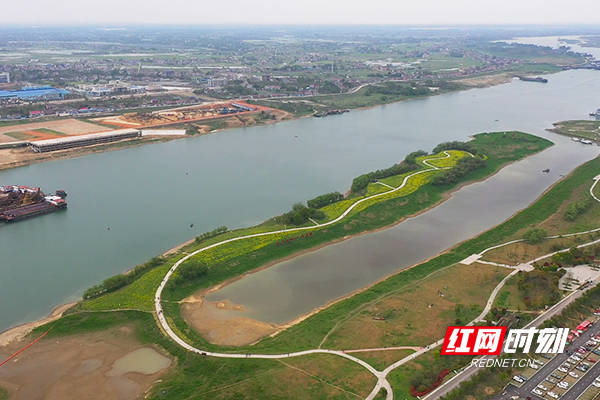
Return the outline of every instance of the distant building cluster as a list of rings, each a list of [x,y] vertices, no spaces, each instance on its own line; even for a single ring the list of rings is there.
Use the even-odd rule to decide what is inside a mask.
[[[10,73],[8,72],[4,72],[0,73],[0,83],[10,83]]]
[[[73,91],[89,96],[95,97],[119,95],[141,93],[145,93],[147,89],[146,86],[133,85],[131,84],[119,81],[112,81],[107,84],[92,84],[80,85],[74,88]]]
[[[35,87],[26,87],[19,90],[0,90],[0,101],[6,101],[17,100],[33,102],[35,101],[62,100],[69,92],[64,89],[59,89],[48,86],[39,86]]]

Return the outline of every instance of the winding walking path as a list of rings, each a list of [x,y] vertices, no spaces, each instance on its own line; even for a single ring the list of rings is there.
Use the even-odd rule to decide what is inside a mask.
[[[377,370],[366,362],[349,354],[363,351],[380,350],[392,350],[398,348],[358,349],[346,351],[324,349],[320,348],[288,353],[274,354],[230,353],[213,352],[200,349],[189,344],[175,333],[165,318],[161,302],[162,293],[166,285],[179,266],[192,257],[200,253],[225,244],[240,240],[269,235],[315,229],[334,224],[342,220],[354,209],[360,204],[366,201],[395,192],[405,187],[410,178],[429,171],[449,169],[452,167],[437,167],[429,162],[452,157],[448,151],[444,151],[445,156],[421,160],[423,164],[429,168],[415,172],[406,176],[398,187],[394,188],[386,184],[380,183],[391,188],[390,190],[360,199],[351,205],[338,217],[330,221],[321,224],[311,221],[316,224],[311,226],[285,229],[246,235],[225,240],[205,247],[188,254],[177,261],[169,270],[161,282],[156,292],[154,301],[156,314],[161,327],[172,340],[187,350],[203,356],[226,358],[282,359],[314,354],[330,354],[345,358],[362,366],[377,378],[377,383],[366,399],[371,400],[375,398],[382,388],[386,390],[386,400],[393,400],[393,392],[387,377],[389,373],[400,366],[437,347],[443,343],[443,338],[425,347],[414,347],[415,352],[389,366],[382,371]],[[515,269],[499,282],[490,295],[482,312],[472,321],[468,325],[481,321],[490,311],[497,295],[506,282],[522,269],[517,266],[512,266],[482,261],[486,263]],[[520,239],[487,248],[478,254],[469,257],[469,262],[480,262],[479,258],[485,253],[496,248],[523,241]],[[592,230],[564,235],[551,236],[547,238],[565,237],[600,231],[600,227]],[[595,187],[600,179],[600,175],[594,178],[594,183],[590,189],[590,194],[596,201],[600,202],[593,192]],[[526,265],[564,251],[569,251],[565,249],[537,258],[525,264]],[[577,246],[581,248],[600,243],[600,239]]]
[[[170,338],[186,350],[205,356],[225,358],[281,359],[313,354],[333,354],[355,362],[362,366],[374,375],[377,379],[377,385],[366,399],[373,399],[383,387],[387,392],[386,399],[390,400],[394,397],[391,386],[385,377],[385,371],[378,371],[369,364],[358,358],[350,355],[342,351],[322,349],[314,349],[296,352],[279,354],[222,353],[203,350],[190,345],[175,333],[165,318],[161,302],[162,293],[167,283],[179,266],[192,257],[207,250],[232,242],[256,237],[314,229],[334,224],[342,220],[354,209],[363,202],[395,192],[405,187],[410,178],[423,173],[438,170],[450,169],[453,167],[438,167],[429,163],[432,161],[450,158],[451,154],[447,151],[443,151],[445,156],[425,159],[421,162],[429,168],[407,175],[399,186],[388,191],[363,198],[350,205],[340,216],[330,221],[312,226],[284,229],[241,236],[229,239],[204,247],[186,255],[177,261],[169,270],[161,282],[156,292],[154,301],[156,314],[161,327]],[[474,156],[467,152],[472,157]]]

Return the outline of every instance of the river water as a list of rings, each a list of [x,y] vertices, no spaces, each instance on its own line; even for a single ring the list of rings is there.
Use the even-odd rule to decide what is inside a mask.
[[[544,36],[520,37],[509,40],[502,41],[508,43],[531,44],[541,46],[550,47],[556,49],[562,46],[568,47],[571,51],[579,53],[590,54],[597,60],[600,60],[600,48],[596,47],[590,47],[584,46],[586,37],[577,35],[565,35],[563,36]],[[566,39],[570,41],[578,41],[578,43],[566,43],[560,39]]]
[[[439,142],[466,138],[475,132],[518,129],[550,137],[560,145],[537,156],[540,165],[553,168],[551,174],[536,177],[516,201],[512,196],[509,204],[470,203],[479,206],[489,206],[499,217],[481,222],[470,219],[453,228],[452,239],[435,237],[435,244],[418,241],[408,255],[377,252],[386,243],[400,250],[394,237],[378,240],[369,250],[373,257],[355,280],[346,271],[347,262],[320,269],[317,276],[312,268],[282,268],[283,264],[241,280],[223,291],[239,292],[239,299],[226,292],[226,297],[249,307],[253,317],[276,321],[287,320],[354,288],[363,286],[408,264],[428,256],[432,248],[446,248],[459,238],[475,234],[526,205],[547,186],[574,167],[597,154],[597,147],[580,145],[544,131],[554,121],[585,117],[599,106],[600,74],[596,71],[567,71],[549,76],[549,84],[516,81],[495,87],[465,91],[398,103],[321,119],[306,118],[273,125],[232,130],[216,134],[38,164],[0,172],[0,184],[23,184],[51,191],[60,188],[68,192],[69,207],[67,211],[0,226],[0,329],[41,317],[56,305],[78,298],[84,289],[115,273],[121,272],[194,236],[220,225],[235,227],[252,225],[288,209],[295,202],[334,190],[346,191],[353,177],[366,171],[388,166],[416,149],[430,150]],[[282,304],[282,309],[268,317],[270,311],[260,312],[266,300],[259,281],[274,271],[294,271],[277,277],[278,285],[288,277],[299,284],[302,292],[270,287],[269,301]],[[423,215],[443,220],[444,214],[452,211],[453,198],[440,209]],[[344,252],[353,241],[324,249],[324,253]],[[506,180],[498,191],[513,191],[513,180]],[[467,194],[456,198],[472,201]],[[305,300],[312,295],[316,299],[312,303]],[[528,173],[514,170],[516,176]],[[415,223],[414,229],[427,229]]]
[[[522,161],[512,164],[490,179],[463,188],[453,195],[451,199],[434,209],[386,230],[353,238],[292,259],[250,275],[208,295],[208,301],[228,300],[244,306],[245,312],[231,311],[254,319],[281,324],[367,285],[376,280],[427,259],[452,246],[500,223],[535,200],[548,186],[586,160],[598,154],[598,148],[575,143],[567,138],[543,131],[551,123],[547,118],[558,120],[586,115],[578,109],[586,103],[566,105],[580,95],[587,97],[580,89],[583,82],[574,83],[583,75],[597,78],[587,83],[596,88],[600,86],[597,73],[570,72],[550,76],[550,87],[523,85],[517,82],[485,90],[455,94],[429,100],[429,105],[446,110],[439,117],[422,115],[421,127],[428,130],[440,129],[438,123],[442,120],[450,126],[457,126],[466,117],[475,131],[492,130],[509,126],[550,138],[556,146]],[[547,175],[540,171],[551,167],[551,172]],[[547,91],[545,96],[536,90]],[[470,116],[465,115],[465,110],[470,110]]]

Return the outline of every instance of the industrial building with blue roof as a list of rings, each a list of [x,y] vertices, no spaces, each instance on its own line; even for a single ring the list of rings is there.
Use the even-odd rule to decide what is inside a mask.
[[[0,100],[6,100],[14,98],[21,100],[28,101],[53,100],[59,100],[64,99],[64,96],[69,93],[67,90],[54,88],[49,86],[42,86],[38,87],[31,87],[23,88],[20,90],[0,90]]]

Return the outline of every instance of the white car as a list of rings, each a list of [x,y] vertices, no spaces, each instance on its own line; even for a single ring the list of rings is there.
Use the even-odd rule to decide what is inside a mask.
[[[545,365],[546,364],[542,361],[538,359],[535,359],[534,362],[541,366]]]
[[[564,367],[559,367],[557,370],[564,373],[566,373],[569,371]]]
[[[538,365],[537,365],[533,363],[529,365],[529,367],[535,370],[537,370],[539,368]]]
[[[557,399],[560,397],[558,395],[551,391],[546,394],[552,398]]]
[[[571,364],[570,364],[567,362],[566,362],[562,365],[563,367],[568,369],[572,367]]]
[[[513,379],[514,380],[520,383],[523,383],[524,381],[521,377],[517,376],[514,376]]]
[[[537,395],[539,396],[543,396],[544,395],[543,392],[538,389],[534,389],[533,388],[532,393]]]
[[[563,381],[561,381],[557,386],[561,388],[566,389],[570,386],[569,385],[567,382]]]
[[[549,389],[542,384],[540,384],[536,387],[542,390],[546,391]]]
[[[595,381],[591,384],[594,386],[600,388],[600,383],[599,381]]]
[[[575,378],[579,378],[579,375],[576,373],[572,371],[568,373],[571,377]]]

